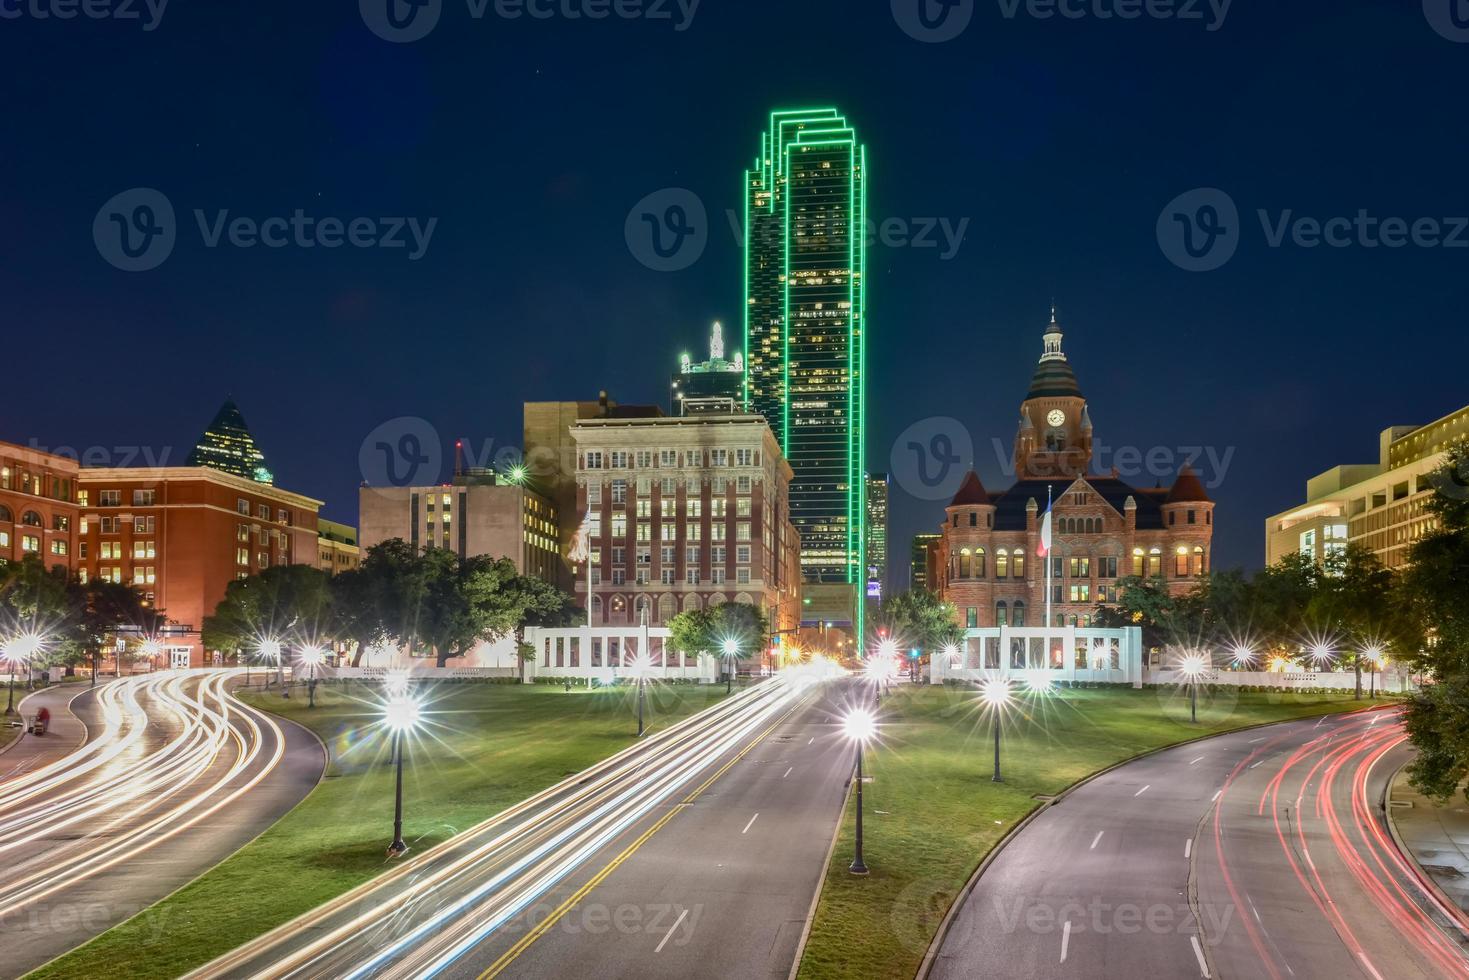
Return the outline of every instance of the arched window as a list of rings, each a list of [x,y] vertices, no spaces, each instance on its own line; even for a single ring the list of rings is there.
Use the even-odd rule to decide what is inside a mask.
[[[34,511],[27,511],[22,514],[21,524],[26,526],[35,527],[43,527],[43,522],[39,514]]]
[[[738,604],[749,606],[754,606],[755,602],[749,594],[745,593],[741,593],[736,596],[734,601]]]
[[[1008,549],[1000,549],[997,551],[996,566],[996,578],[1003,579],[1009,577],[1010,559]]]
[[[651,598],[645,595],[640,595],[636,597],[634,605],[634,615],[633,622],[639,624],[643,622],[644,612],[648,613],[651,624]]]
[[[666,623],[676,615],[678,610],[677,599],[672,595],[666,594],[659,598],[658,622],[662,623]]]
[[[727,598],[721,593],[716,593],[709,598],[709,608],[713,609],[714,607],[725,604],[727,602]]]
[[[1193,575],[1200,576],[1207,574],[1207,560],[1205,549],[1201,546],[1195,546],[1193,553]]]
[[[1069,624],[1073,629],[1079,625],[1077,615],[1071,614],[1069,617]]]
[[[1006,602],[1002,600],[996,603],[996,625],[1001,627],[1009,625],[1008,618],[1008,607]]]
[[[13,523],[13,513],[6,507],[0,504],[0,523]]]
[[[959,559],[959,578],[964,579],[971,579],[973,570],[971,552],[967,548],[961,551]]]
[[[1162,556],[1161,548],[1155,547],[1150,550],[1148,557],[1148,570],[1147,577],[1154,578],[1162,577],[1163,573]]]
[[[592,620],[594,624],[599,623],[603,621],[603,603],[601,597],[594,595],[591,600],[591,608]]]
[[[1016,578],[1025,578],[1025,552],[1020,549],[1016,549],[1013,555],[1013,576]]]
[[[1024,627],[1026,624],[1025,620],[1026,612],[1026,604],[1022,601],[1017,600],[1014,604],[1013,613],[1013,625],[1017,627]]]
[[[1175,577],[1182,578],[1189,576],[1190,552],[1187,546],[1181,546],[1177,549],[1175,565]]]
[[[1145,551],[1141,548],[1135,548],[1133,554],[1133,566],[1132,575],[1139,578],[1144,577],[1146,572],[1145,563]]]
[[[683,601],[683,611],[690,612],[699,610],[701,607],[699,596],[695,594],[687,594]]]
[[[986,577],[987,571],[986,564],[987,556],[984,548],[979,548],[975,550],[974,563],[974,577],[978,579],[982,579]]]
[[[615,624],[626,624],[628,615],[628,604],[626,598],[621,595],[614,595],[611,599],[608,607],[609,611],[608,622]]]

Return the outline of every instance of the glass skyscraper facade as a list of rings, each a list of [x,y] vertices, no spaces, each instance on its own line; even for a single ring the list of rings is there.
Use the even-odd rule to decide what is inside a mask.
[[[748,407],[767,418],[795,474],[790,490],[792,519],[801,535],[803,574],[807,581],[864,587],[867,578],[864,425],[866,154],[852,127],[835,108],[774,111],[754,167],[746,173],[745,353]]]
[[[273,484],[274,478],[267,466],[263,455],[249,431],[242,414],[232,399],[227,399],[203,434],[188,458],[187,465],[207,467],[267,485]]]

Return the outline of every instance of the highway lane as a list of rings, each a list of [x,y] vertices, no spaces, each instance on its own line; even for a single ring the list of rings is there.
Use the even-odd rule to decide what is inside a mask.
[[[1095,779],[1041,814],[1002,851],[965,901],[928,975],[937,978],[1007,975],[1047,978],[1115,976],[1325,978],[1469,977],[1462,913],[1440,907],[1390,842],[1380,807],[1384,785],[1408,752],[1395,711],[1373,711],[1235,733],[1156,754]]]
[[[631,844],[649,839],[687,803],[694,801],[738,761],[784,724],[821,689],[791,674],[758,685],[665,730],[423,854],[411,857],[391,872],[196,971],[197,977],[429,977],[461,969],[461,961],[477,962],[481,943],[501,943],[534,925],[527,916],[557,888],[587,889],[610,873]]]
[[[779,726],[690,804],[677,803],[674,817],[595,887],[583,893],[566,885],[555,890],[526,915],[473,950],[443,975],[452,978],[563,978],[569,976],[662,978],[718,977],[722,980],[785,978],[790,972],[814,897],[825,874],[826,858],[853,772],[854,751],[839,731],[845,705],[867,686],[831,684]],[[528,943],[524,937],[533,931],[541,934]],[[551,917],[566,902],[562,916]]]
[[[217,863],[272,824],[315,786],[326,762],[319,742],[304,730],[234,701],[226,689],[234,671],[207,670],[167,672],[111,681],[76,698],[71,708],[87,727],[88,739],[72,752],[48,764],[0,781],[0,862],[7,870],[0,883],[0,940],[7,947],[6,970],[18,974],[45,963],[143,909]]]

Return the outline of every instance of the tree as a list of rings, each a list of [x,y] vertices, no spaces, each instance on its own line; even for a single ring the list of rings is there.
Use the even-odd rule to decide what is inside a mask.
[[[748,658],[756,651],[762,649],[769,632],[769,620],[762,609],[750,604],[725,602],[706,610],[689,610],[678,614],[669,621],[670,637],[668,642],[671,649],[688,655],[726,657],[724,642],[734,640],[734,659]]]
[[[268,568],[258,574],[228,584],[225,595],[211,615],[204,618],[201,640],[206,648],[235,651],[237,656],[254,656],[261,643],[268,640],[282,644],[282,654],[276,665],[279,678],[284,682],[285,647],[290,644],[318,643],[329,638],[332,623],[330,577],[326,572],[306,565],[281,565]]]
[[[19,634],[35,635],[43,640],[38,658],[31,667],[74,663],[82,656],[84,649],[81,643],[81,607],[67,572],[61,568],[47,568],[39,556],[30,553],[20,561],[0,564],[0,640]]]
[[[1436,492],[1427,504],[1427,511],[1437,519],[1438,529],[1415,544],[1410,552],[1411,564],[1403,576],[1402,594],[1411,622],[1424,631],[1423,645],[1415,650],[1399,649],[1397,656],[1432,676],[1434,680],[1409,701],[1405,718],[1407,731],[1419,753],[1408,769],[1411,783],[1422,792],[1441,801],[1448,801],[1469,777],[1469,488],[1464,477],[1469,476],[1469,446],[1460,445],[1449,452],[1446,464],[1432,476]]]
[[[900,644],[914,646],[931,651],[962,641],[965,632],[958,622],[958,611],[954,605],[940,600],[934,593],[922,588],[894,595],[883,602],[879,619],[880,627],[886,637]]]
[[[1369,648],[1402,648],[1401,643],[1411,634],[1406,607],[1397,600],[1397,582],[1372,551],[1353,544],[1344,551],[1328,556],[1317,579],[1315,592],[1307,603],[1306,618],[1311,627],[1338,644],[1340,660],[1352,666],[1355,674],[1355,692],[1358,699],[1362,697],[1362,668]]]
[[[524,637],[526,627],[552,628],[570,626],[579,618],[573,597],[541,579],[529,576],[517,575],[503,585],[504,596],[515,611],[514,635],[521,682],[525,681],[525,664],[534,658],[534,651],[525,644]]]
[[[164,629],[168,621],[165,613],[148,605],[142,593],[129,585],[95,578],[84,585],[74,581],[71,586],[73,606],[80,610],[76,635],[79,656],[90,659],[95,680],[102,650],[115,643],[120,634],[155,637]]]

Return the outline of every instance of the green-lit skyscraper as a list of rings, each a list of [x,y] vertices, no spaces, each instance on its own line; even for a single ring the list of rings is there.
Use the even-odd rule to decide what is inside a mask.
[[[834,108],[774,111],[753,169],[746,172],[746,298],[745,351],[748,406],[768,419],[794,471],[790,514],[801,536],[803,573],[807,581],[862,587],[865,582],[864,394],[866,150],[845,118]],[[859,632],[861,602],[855,602]]]
[[[227,398],[187,459],[187,465],[207,467],[264,484],[273,484],[274,478],[267,466],[263,454],[256,444],[239,409],[231,398]]]

